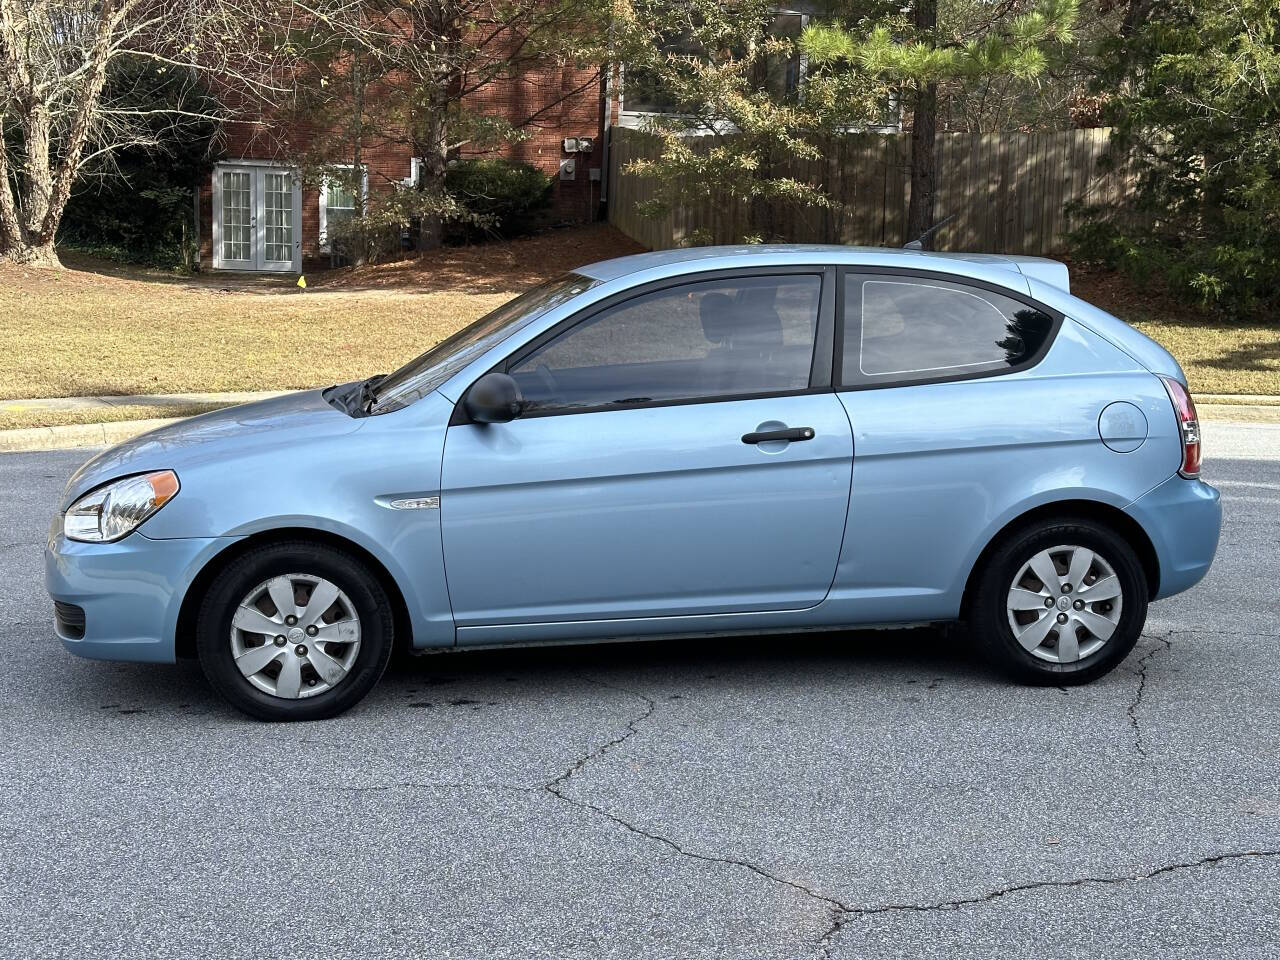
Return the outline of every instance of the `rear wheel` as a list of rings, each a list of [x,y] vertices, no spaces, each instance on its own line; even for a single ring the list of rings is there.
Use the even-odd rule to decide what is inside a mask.
[[[200,608],[195,641],[201,665],[212,686],[235,706],[258,719],[282,721],[323,719],[343,712],[365,696],[385,670],[392,647],[392,619],[389,603],[379,582],[358,557],[338,549],[301,541],[266,545],[240,556],[213,580]]]
[[[1135,645],[1145,623],[1148,591],[1145,574],[1137,555],[1125,539],[1101,524],[1082,519],[1039,522],[1014,534],[989,555],[980,577],[971,610],[973,635],[991,661],[1016,679],[1033,684],[1083,684],[1102,676],[1124,660]]]

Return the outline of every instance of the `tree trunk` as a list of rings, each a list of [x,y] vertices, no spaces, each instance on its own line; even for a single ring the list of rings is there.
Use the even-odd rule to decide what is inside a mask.
[[[433,49],[439,49],[439,59],[426,78],[424,120],[419,148],[421,165],[418,189],[432,197],[442,212],[445,208],[446,190],[445,181],[449,151],[449,109],[452,98],[461,87],[462,79],[457,65],[465,61],[460,52],[463,32],[461,15],[458,6],[452,3],[439,3],[434,9],[429,29]],[[422,217],[419,240],[420,249],[429,250],[441,247],[444,235],[444,219],[442,215]]]
[[[910,178],[911,188],[905,242],[911,242],[919,238],[935,223],[936,165],[937,84],[916,82],[911,137]],[[916,0],[914,7],[914,22],[919,40],[932,44],[937,21],[937,0]],[[933,235],[923,240],[924,249],[933,249]]]
[[[445,177],[447,172],[448,140],[447,108],[448,100],[447,92],[441,89],[428,106],[430,113],[426,120],[423,140],[420,145],[421,165],[418,189],[443,200],[445,193]],[[443,241],[443,217],[437,215],[423,217],[420,230],[419,247],[423,250],[431,250],[440,247]]]
[[[364,125],[364,79],[361,71],[360,56],[358,50],[353,57],[352,74],[354,103],[353,108],[353,182],[351,186],[353,198],[353,212],[357,221],[363,221],[366,214],[364,199],[364,181],[362,145]],[[369,262],[372,239],[366,228],[360,226],[351,238],[352,263],[358,267]]]
[[[59,269],[63,266],[56,253],[53,241],[36,244],[20,240],[17,244],[0,244],[0,259],[10,263],[40,268]]]
[[[937,99],[936,84],[931,83],[918,86],[913,117],[910,169],[911,190],[905,241],[909,242],[919,238],[935,223],[936,167],[936,127]],[[933,234],[923,238],[924,249],[933,249]]]
[[[86,60],[87,75],[79,91],[70,126],[60,144],[62,153],[55,166],[52,153],[53,121],[51,104],[32,82],[30,69],[23,67],[15,69],[10,59],[10,75],[20,81],[19,109],[23,159],[12,172],[7,153],[0,166],[0,257],[12,262],[41,267],[62,267],[55,250],[55,238],[81,159],[106,78],[111,51],[111,30],[119,25],[117,10],[113,2],[104,2],[97,11],[99,19],[96,38]],[[16,171],[22,210],[12,193],[11,179]],[[0,154],[9,150],[0,132]]]
[[[3,147],[4,130],[0,124],[0,260],[12,263],[45,268],[60,268],[61,264],[56,254],[52,238],[46,239],[35,237],[21,218],[19,203],[13,192],[13,180],[7,154]]]

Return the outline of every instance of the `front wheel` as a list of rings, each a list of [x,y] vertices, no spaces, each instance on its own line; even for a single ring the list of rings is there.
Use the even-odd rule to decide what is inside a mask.
[[[1083,684],[1102,676],[1124,660],[1136,643],[1147,618],[1148,587],[1143,567],[1129,542],[1104,525],[1084,520],[1043,521],[1019,531],[993,551],[981,572],[971,611],[973,635],[993,663],[1019,681],[1034,684]]]
[[[214,578],[201,604],[195,640],[200,663],[212,686],[237,708],[259,719],[281,721],[326,719],[345,711],[365,696],[384,672],[392,649],[393,621],[385,591],[360,558],[341,550],[302,541],[266,545],[245,552]]]

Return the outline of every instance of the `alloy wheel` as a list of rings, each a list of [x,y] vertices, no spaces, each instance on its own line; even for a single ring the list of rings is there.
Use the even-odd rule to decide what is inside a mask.
[[[232,617],[230,640],[233,659],[240,673],[259,690],[282,699],[300,699],[317,695],[340,685],[354,665],[360,649],[360,620],[354,606],[339,586],[321,577],[305,574],[287,574],[271,578],[252,589],[240,602]]]
[[[1024,564],[1015,576],[1007,594],[1006,607],[1009,624],[1018,643],[1031,655],[1050,663],[1071,664],[1091,656],[1105,646],[1117,629],[1122,610],[1123,590],[1113,567],[1098,552],[1082,546],[1062,545],[1039,551]]]

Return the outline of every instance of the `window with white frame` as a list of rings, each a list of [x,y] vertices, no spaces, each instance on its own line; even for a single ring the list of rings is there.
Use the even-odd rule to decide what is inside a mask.
[[[331,239],[343,223],[356,215],[356,203],[354,166],[331,167],[332,172],[322,180],[319,201],[319,229],[320,249],[324,252],[329,252],[333,249]],[[363,169],[359,178],[362,201],[368,201],[368,171]]]

